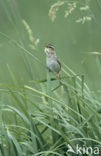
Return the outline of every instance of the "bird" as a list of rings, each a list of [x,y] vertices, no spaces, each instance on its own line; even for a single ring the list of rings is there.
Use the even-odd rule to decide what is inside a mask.
[[[47,44],[49,45],[46,45],[44,50],[46,55],[46,64],[49,71],[50,72],[55,73],[58,78],[60,78],[61,64],[56,55],[55,49],[53,45],[51,44]]]

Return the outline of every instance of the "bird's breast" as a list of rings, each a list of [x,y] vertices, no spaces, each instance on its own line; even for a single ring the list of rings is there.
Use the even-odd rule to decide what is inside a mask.
[[[46,60],[47,66],[52,72],[54,72],[58,73],[60,70],[60,66],[57,61],[56,59],[49,59],[49,58]]]

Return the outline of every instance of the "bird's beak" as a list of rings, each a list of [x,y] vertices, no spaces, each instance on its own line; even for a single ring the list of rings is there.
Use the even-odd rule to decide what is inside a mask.
[[[44,50],[47,56],[48,54],[49,56],[49,48],[45,47],[45,50]]]

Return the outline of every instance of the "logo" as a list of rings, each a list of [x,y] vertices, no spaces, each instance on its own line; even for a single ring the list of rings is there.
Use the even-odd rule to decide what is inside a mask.
[[[95,155],[100,153],[100,151],[99,147],[96,147],[92,148],[91,146],[87,147],[84,145],[81,147],[80,148],[79,144],[77,144],[75,149],[75,151],[69,143],[67,146],[68,149],[66,153],[68,154],[69,153],[82,154],[80,155],[85,154],[94,154]]]

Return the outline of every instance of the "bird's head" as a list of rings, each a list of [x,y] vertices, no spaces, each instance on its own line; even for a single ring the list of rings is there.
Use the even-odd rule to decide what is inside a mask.
[[[55,54],[54,48],[53,45],[49,44],[45,46],[45,50],[44,50],[47,56],[51,57],[51,56]]]

